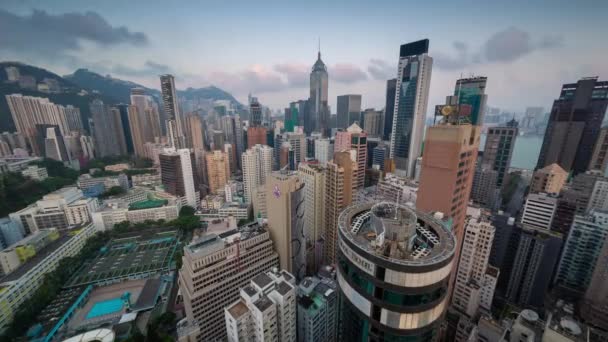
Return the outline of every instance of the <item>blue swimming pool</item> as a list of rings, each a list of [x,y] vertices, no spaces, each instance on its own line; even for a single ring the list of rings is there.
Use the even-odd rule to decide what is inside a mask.
[[[111,299],[95,303],[91,309],[86,316],[86,319],[89,319],[110,314],[118,312],[122,309],[123,305],[123,301],[119,298]]]

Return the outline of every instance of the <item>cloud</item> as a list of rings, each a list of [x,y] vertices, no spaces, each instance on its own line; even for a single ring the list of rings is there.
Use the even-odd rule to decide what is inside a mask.
[[[332,80],[343,83],[354,83],[365,80],[368,78],[366,73],[357,66],[350,64],[345,64],[337,64],[328,70],[329,76]]]
[[[370,64],[367,69],[368,73],[372,76],[373,79],[380,80],[385,80],[393,78],[396,76],[397,66],[391,65],[387,62],[383,60],[377,59],[370,59]]]
[[[278,64],[274,66],[274,70],[279,73],[283,75],[286,79],[289,86],[296,87],[301,87],[308,86],[309,80],[310,67],[306,65],[302,64],[290,63],[286,63],[282,64]]]
[[[157,78],[159,74],[173,73],[172,69],[169,66],[148,60],[140,67],[135,67],[118,63],[118,64],[105,60],[90,64],[85,64],[87,68],[104,75],[109,74],[113,76],[143,77]]]
[[[45,58],[70,58],[70,52],[76,52],[82,50],[82,41],[88,41],[101,46],[108,46],[120,44],[128,44],[136,46],[143,46],[148,44],[148,38],[143,32],[134,32],[124,26],[113,26],[96,12],[79,13],[73,12],[55,15],[42,10],[33,10],[31,14],[22,16],[0,9],[0,33],[0,50],[9,50],[34,57]]]
[[[282,78],[277,74],[265,67],[260,65],[254,65],[247,69],[236,72],[227,72],[219,71],[211,72],[208,77],[209,82],[220,87],[236,93],[249,92],[257,93],[260,92],[270,92],[279,91],[285,89],[286,85]]]
[[[476,51],[472,52],[465,43],[458,41],[453,42],[453,46],[454,52],[450,54],[436,51],[433,55],[437,67],[448,70],[461,69],[472,65],[492,63],[510,63],[515,61],[538,50],[549,49],[561,46],[564,39],[560,36],[550,35],[544,36],[537,40],[533,39],[529,33],[513,26],[504,30],[492,34]]]

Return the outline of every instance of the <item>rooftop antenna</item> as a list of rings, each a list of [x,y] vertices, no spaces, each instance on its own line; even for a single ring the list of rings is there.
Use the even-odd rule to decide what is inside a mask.
[[[320,49],[320,35],[318,38],[318,59],[322,58],[319,56],[321,56]]]

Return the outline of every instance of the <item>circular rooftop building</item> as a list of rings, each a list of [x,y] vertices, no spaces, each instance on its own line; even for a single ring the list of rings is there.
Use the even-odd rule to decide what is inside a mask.
[[[343,210],[339,217],[338,281],[341,293],[341,332],[343,340],[356,341],[431,341],[437,339],[437,331],[442,317],[448,305],[447,299],[449,276],[453,266],[456,243],[453,235],[440,220],[406,206],[388,202],[357,203]]]

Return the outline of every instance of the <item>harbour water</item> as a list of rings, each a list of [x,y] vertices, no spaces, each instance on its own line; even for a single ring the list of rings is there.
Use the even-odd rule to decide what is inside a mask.
[[[511,167],[528,169],[532,170],[535,168],[543,141],[543,136],[535,135],[526,135],[522,136],[518,136],[515,143],[514,150],[511,163]],[[484,149],[486,136],[482,133],[480,146],[480,150]]]

